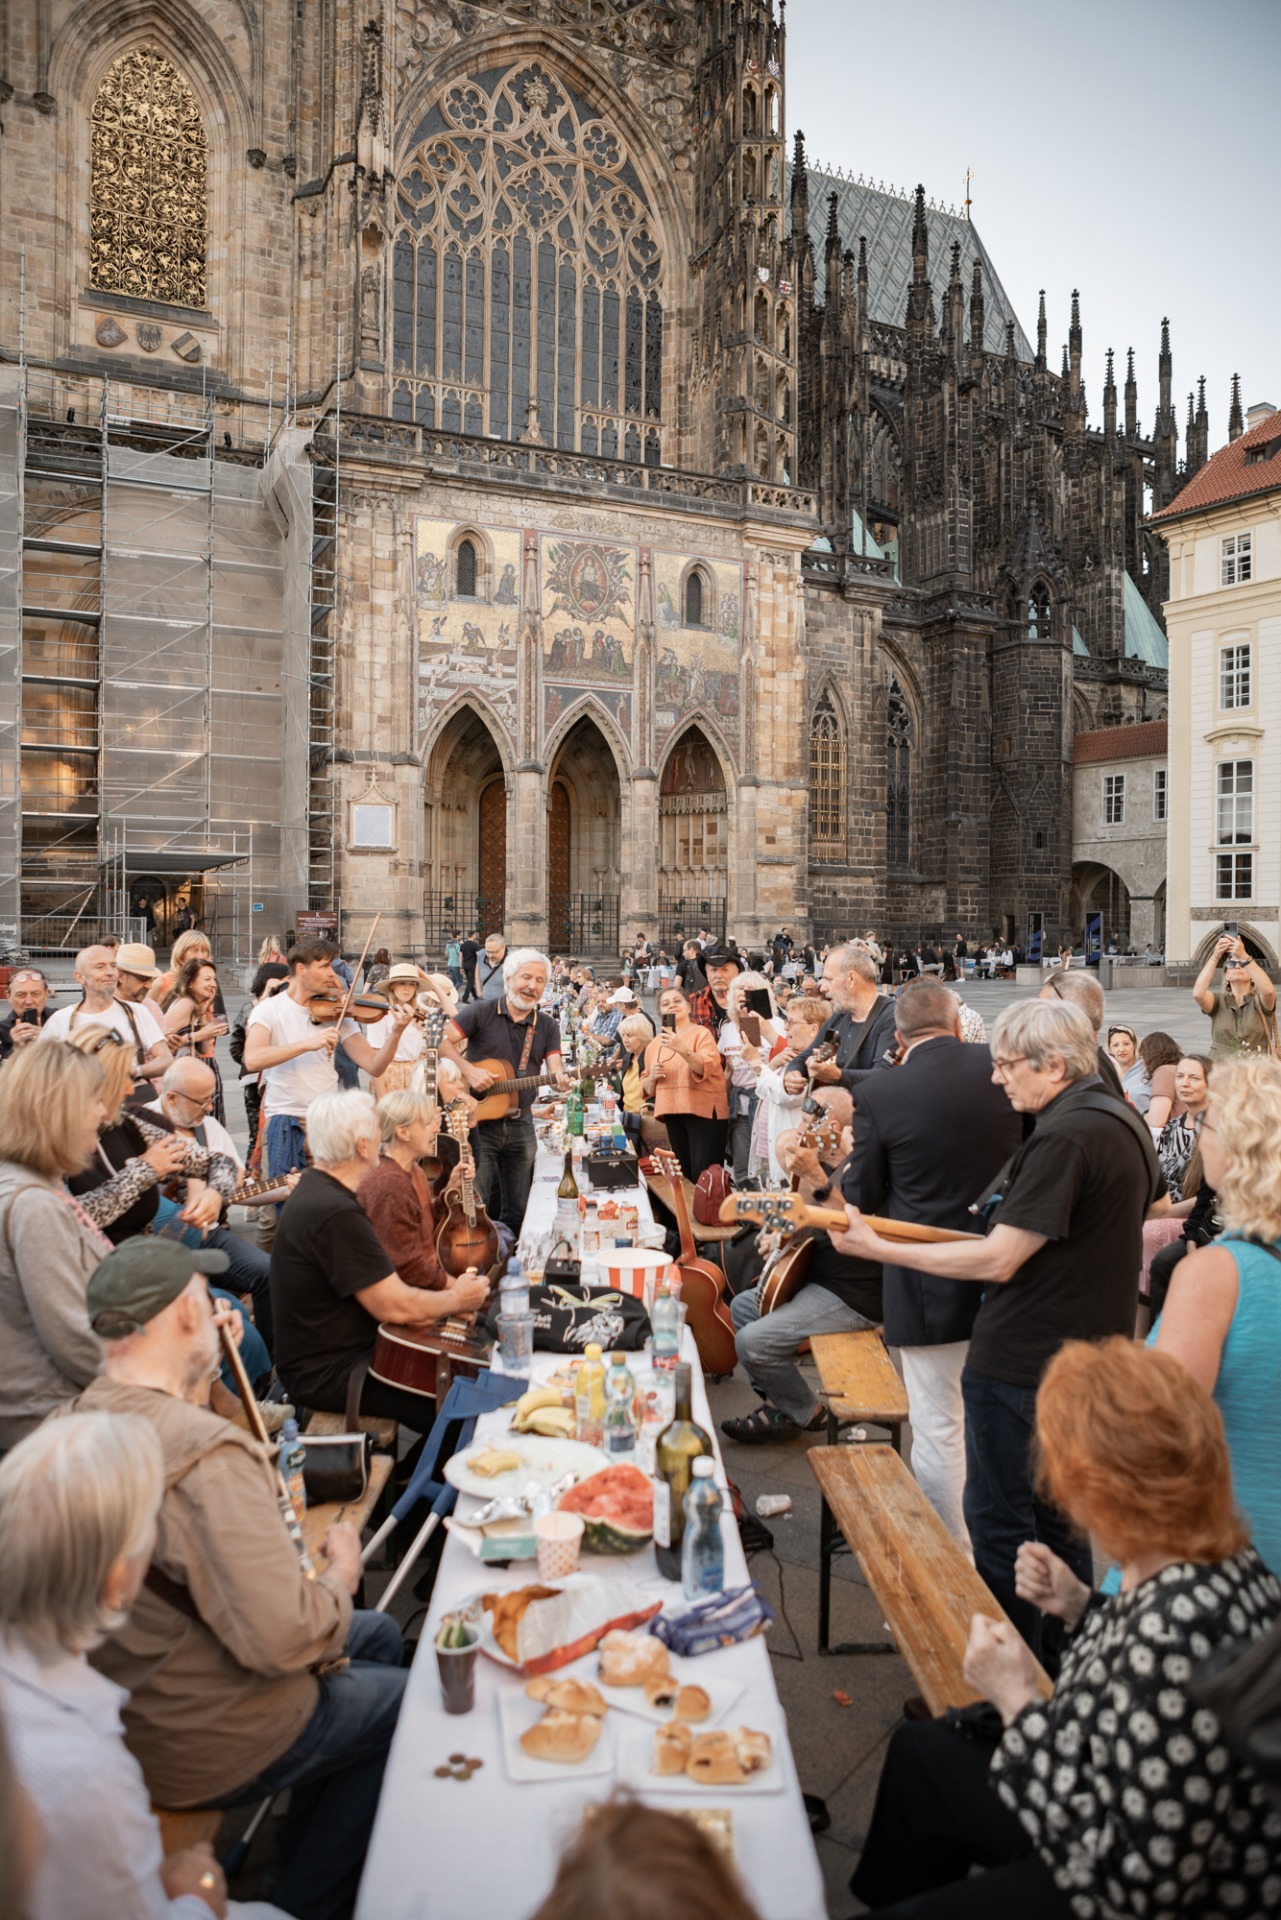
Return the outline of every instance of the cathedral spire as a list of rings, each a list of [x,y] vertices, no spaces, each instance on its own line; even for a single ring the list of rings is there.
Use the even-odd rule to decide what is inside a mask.
[[[1240,376],[1235,372],[1232,377],[1231,400],[1229,418],[1229,441],[1233,441],[1240,437],[1243,432],[1244,423],[1240,391]]]
[[[838,195],[833,191],[829,196],[827,229],[825,246],[826,298],[831,318],[835,318],[840,295],[841,258],[842,251],[838,221]]]
[[[1127,351],[1127,373],[1125,387],[1125,431],[1127,440],[1131,441],[1137,437],[1137,387],[1135,377],[1135,361],[1134,350],[1131,346]]]
[[[1178,433],[1177,420],[1172,404],[1172,360],[1168,317],[1162,320],[1161,347],[1158,366],[1160,394],[1155,433],[1155,503],[1158,509],[1169,504],[1174,495],[1176,479]]]
[[[925,214],[925,198],[923,185],[918,184],[915,196],[915,206],[912,236],[913,278],[915,284],[920,285],[928,282],[928,232]]]
[[[1115,437],[1117,422],[1117,392],[1115,383],[1114,360],[1114,352],[1110,347],[1106,353],[1106,373],[1103,397],[1104,421],[1104,432],[1110,437]]]
[[[1081,391],[1082,336],[1079,290],[1073,289],[1071,299],[1071,313],[1069,331],[1070,389],[1074,400],[1079,399]]]
[[[980,370],[985,346],[986,317],[985,312],[985,298],[981,263],[976,258],[972,270],[970,301],[970,349],[976,372]]]
[[[1047,322],[1045,289],[1040,289],[1037,334],[1037,344],[1035,364],[1038,371],[1045,371],[1047,364]]]

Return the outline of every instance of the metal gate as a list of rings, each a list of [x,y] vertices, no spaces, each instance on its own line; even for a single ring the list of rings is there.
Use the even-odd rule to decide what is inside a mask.
[[[481,941],[488,933],[502,931],[505,906],[503,896],[481,892],[467,893],[428,892],[424,896],[425,939],[428,958],[443,959],[446,944],[456,933],[462,938],[474,930]]]
[[[727,904],[724,896],[717,898],[659,897],[658,943],[670,953],[685,939],[693,938],[701,930],[706,932],[714,945],[723,942],[727,932]]]
[[[557,894],[549,897],[549,946],[553,954],[581,958],[611,958],[619,955],[620,895]]]

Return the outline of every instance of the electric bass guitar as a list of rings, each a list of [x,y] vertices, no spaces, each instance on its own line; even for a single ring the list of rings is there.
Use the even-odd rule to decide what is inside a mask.
[[[805,1283],[813,1248],[813,1230],[842,1231],[848,1220],[843,1207],[813,1206],[791,1191],[770,1193],[735,1193],[722,1204],[719,1215],[724,1222],[755,1222],[765,1231],[796,1235],[768,1261],[758,1281],[758,1307],[762,1317],[787,1303]],[[864,1216],[867,1225],[881,1237],[903,1243],[974,1241],[984,1236],[876,1216]]]
[[[510,1063],[499,1059],[482,1059],[471,1064],[494,1075],[494,1081],[484,1094],[475,1096],[477,1103],[475,1118],[476,1123],[505,1117],[516,1109],[515,1095],[543,1086],[545,1075],[541,1072],[512,1077]]]
[[[733,1322],[723,1298],[724,1274],[714,1264],[697,1256],[681,1166],[675,1154],[662,1148],[651,1155],[655,1170],[669,1181],[680,1240],[678,1263],[681,1275],[681,1295],[704,1373],[716,1375],[732,1373],[738,1361]]]

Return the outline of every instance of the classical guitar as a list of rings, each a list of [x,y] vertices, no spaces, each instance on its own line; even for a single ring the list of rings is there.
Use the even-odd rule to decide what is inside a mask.
[[[447,1130],[458,1144],[460,1153],[460,1178],[456,1189],[446,1191],[439,1202],[442,1216],[436,1233],[436,1252],[440,1265],[454,1278],[469,1270],[487,1273],[498,1259],[498,1233],[475,1191],[475,1169],[468,1138],[469,1125],[466,1104],[460,1100],[450,1104],[446,1111],[445,1122]]]
[[[815,1230],[806,1228],[793,1233],[768,1256],[757,1282],[758,1313],[763,1317],[785,1304],[799,1291],[807,1279],[815,1243]],[[819,1108],[799,1136],[799,1146],[815,1153],[831,1165],[839,1151],[840,1129],[834,1119]],[[798,1176],[793,1174],[791,1191],[795,1194]]]
[[[669,1181],[680,1240],[678,1263],[681,1275],[681,1297],[704,1371],[714,1375],[732,1373],[738,1361],[733,1323],[722,1296],[725,1275],[714,1264],[697,1256],[681,1166],[675,1154],[661,1148],[651,1155],[655,1170]]]
[[[476,1123],[505,1117],[516,1109],[515,1096],[524,1091],[537,1088],[544,1084],[544,1073],[540,1072],[512,1077],[510,1062],[497,1059],[483,1059],[470,1064],[495,1075],[494,1081],[484,1094],[477,1096]]]

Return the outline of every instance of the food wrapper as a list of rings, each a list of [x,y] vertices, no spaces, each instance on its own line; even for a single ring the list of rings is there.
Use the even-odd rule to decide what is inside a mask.
[[[530,1675],[549,1672],[571,1663],[593,1649],[609,1630],[630,1630],[643,1625],[657,1613],[662,1602],[649,1598],[636,1587],[622,1581],[590,1577],[561,1589],[553,1598],[536,1601],[527,1608],[518,1626],[517,1647],[521,1667]]]
[[[776,1616],[754,1585],[749,1585],[721,1593],[675,1611],[662,1613],[651,1625],[650,1631],[673,1652],[681,1656],[692,1657],[743,1641],[768,1630]]]

